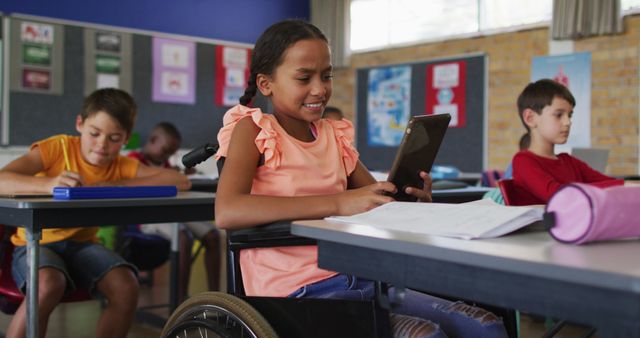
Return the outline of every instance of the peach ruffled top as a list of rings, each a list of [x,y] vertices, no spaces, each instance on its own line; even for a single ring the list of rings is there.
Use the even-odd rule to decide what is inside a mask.
[[[218,135],[219,149],[215,159],[226,156],[233,128],[239,120],[246,117],[251,118],[260,129],[254,143],[264,157],[264,164],[259,167],[253,181],[251,193],[258,195],[285,196],[301,196],[335,194],[347,190],[347,177],[355,169],[359,155],[353,146],[354,132],[352,124],[347,120],[338,121],[322,119],[313,123],[317,134],[316,139],[311,142],[302,142],[287,134],[273,115],[265,114],[258,108],[250,108],[239,105],[230,109],[224,116],[223,126]],[[336,273],[317,268],[317,250],[315,246],[294,246],[287,247],[251,249],[241,250],[240,261],[246,295],[269,296],[286,296],[303,286],[332,276]]]

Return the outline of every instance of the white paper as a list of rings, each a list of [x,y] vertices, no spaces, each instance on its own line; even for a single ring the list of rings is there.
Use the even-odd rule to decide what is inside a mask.
[[[98,73],[96,79],[96,89],[107,88],[119,88],[119,75]]]
[[[25,22],[27,21],[21,23],[21,39],[23,42],[27,42],[47,44],[53,44],[54,38],[54,30],[52,25],[35,23],[33,22]]]
[[[162,65],[167,67],[184,68],[188,68],[189,64],[189,49],[187,46],[175,44],[166,43],[162,45],[161,53],[162,61]]]
[[[224,47],[223,52],[223,63],[224,67],[229,68],[240,68],[242,69],[247,68],[248,64],[247,65],[248,59],[248,50],[239,48],[228,47]]]
[[[387,172],[383,172],[375,171],[370,171],[370,172],[376,181],[387,181],[388,177],[388,173]]]
[[[244,90],[245,80],[245,71],[244,69],[236,68],[227,68],[226,71],[225,82],[225,86],[230,87],[242,87]]]
[[[326,217],[327,221],[367,225],[383,229],[396,230],[425,235],[434,235],[467,239],[499,237],[542,219],[543,209],[536,207],[525,207],[503,206],[487,200],[476,201],[476,202],[457,204],[429,203],[395,202],[388,203],[364,213],[351,216],[342,216]]]
[[[459,77],[459,63],[452,63],[450,64],[446,64],[438,65],[434,67],[433,86],[435,88],[446,88],[457,87],[459,84],[460,75]]]
[[[176,72],[164,71],[161,75],[161,92],[164,94],[180,96],[186,96],[188,93],[188,80],[189,74],[182,72]]]

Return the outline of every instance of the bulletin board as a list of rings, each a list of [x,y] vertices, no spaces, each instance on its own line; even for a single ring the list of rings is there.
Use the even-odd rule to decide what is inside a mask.
[[[435,161],[435,165],[448,165],[453,166],[464,172],[482,172],[486,165],[487,124],[486,107],[486,97],[487,79],[486,58],[485,54],[475,54],[420,62],[362,68],[357,69],[356,88],[356,143],[360,156],[361,161],[371,170],[388,171],[392,165],[398,146],[375,144],[370,137],[369,107],[370,83],[370,74],[374,74],[372,70],[399,66],[405,69],[410,68],[410,78],[407,83],[410,88],[409,110],[410,116],[423,115],[434,106],[431,97],[427,96],[427,70],[429,65],[444,64],[452,62],[464,61],[465,66],[464,103],[465,107],[464,124],[458,127],[448,129]],[[399,126],[403,131],[406,123]]]
[[[29,19],[28,22],[40,22],[51,25],[55,29],[56,42],[61,44],[59,50],[55,49],[51,53],[49,64],[60,62],[60,67],[55,68],[59,73],[52,72],[51,87],[56,87],[47,93],[39,92],[37,87],[33,90],[17,90],[14,82],[12,88],[5,88],[8,92],[8,128],[4,129],[8,135],[3,135],[4,145],[24,146],[58,133],[77,134],[75,127],[76,116],[81,112],[83,101],[86,94],[85,81],[95,81],[95,77],[87,77],[85,66],[86,49],[93,48],[87,42],[85,31],[89,29],[108,31],[108,28],[66,22]],[[154,36],[164,37],[161,33],[155,34],[137,31],[131,31],[123,44],[125,50],[130,50],[130,58],[123,59],[117,66],[125,68],[129,70],[121,80],[129,85],[120,88],[130,91],[138,106],[138,115],[133,131],[139,134],[141,142],[144,142],[155,124],[161,121],[168,121],[176,125],[183,137],[182,148],[193,148],[208,142],[216,142],[217,131],[222,127],[223,115],[229,107],[215,104],[216,52],[216,43],[200,42],[194,37],[195,45],[195,98],[193,103],[187,104],[160,102],[152,100],[152,71],[153,41]],[[11,31],[5,37],[16,33],[16,23],[27,19],[11,17]],[[5,44],[5,47],[11,48],[11,58],[23,58],[20,50]],[[20,74],[12,74],[21,70],[9,69],[12,82],[23,80]],[[266,101],[258,100],[257,106],[263,106]],[[238,44],[243,49],[251,46]],[[124,29],[116,28],[120,33]]]

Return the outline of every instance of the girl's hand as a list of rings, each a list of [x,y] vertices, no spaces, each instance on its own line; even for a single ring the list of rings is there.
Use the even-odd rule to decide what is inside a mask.
[[[394,201],[392,197],[383,194],[388,193],[396,193],[396,188],[391,182],[378,182],[356,189],[351,189],[337,195],[335,199],[337,215],[342,216],[347,216],[367,211],[386,203]]]
[[[82,177],[78,173],[69,171],[63,171],[59,176],[51,177],[49,183],[50,188],[49,191],[50,191],[55,187],[75,187],[84,185]]]
[[[419,189],[414,187],[408,187],[405,189],[405,193],[417,197],[419,202],[432,202],[432,180],[429,174],[423,171],[420,172],[420,177],[423,179],[424,185],[423,189]]]

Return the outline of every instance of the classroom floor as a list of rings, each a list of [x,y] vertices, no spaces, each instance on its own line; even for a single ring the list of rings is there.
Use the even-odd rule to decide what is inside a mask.
[[[47,338],[65,338],[69,337],[80,338],[95,338],[95,326],[100,313],[100,304],[97,300],[63,304],[57,307],[50,319]],[[152,288],[142,286],[140,295],[139,306],[166,303],[168,298],[169,274],[169,266],[166,264],[154,271],[154,284]],[[543,321],[523,314],[521,321],[522,338],[538,338],[543,336],[545,330]],[[202,262],[202,257],[198,257],[198,259],[194,264],[190,286],[190,294],[205,291],[205,274]],[[128,338],[159,338],[161,330],[145,324],[135,323],[128,334]],[[588,331],[583,328],[574,326],[565,326],[554,338],[576,338],[581,337]],[[0,332],[5,332],[11,317],[0,312]],[[158,309],[153,312],[162,315],[167,315],[167,309]]]

